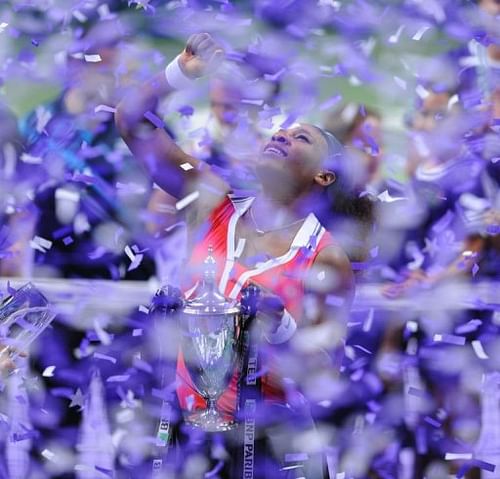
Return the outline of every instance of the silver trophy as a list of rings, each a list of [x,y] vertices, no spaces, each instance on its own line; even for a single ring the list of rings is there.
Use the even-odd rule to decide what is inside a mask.
[[[210,247],[208,255],[204,263],[204,271],[201,285],[194,299],[186,301],[180,319],[182,335],[182,349],[185,361],[194,383],[198,391],[207,401],[207,410],[192,412],[186,416],[186,421],[192,425],[199,427],[208,432],[226,431],[236,427],[235,419],[222,414],[217,408],[217,400],[227,387],[238,363],[237,359],[242,330],[243,320],[238,303],[229,301],[217,291],[216,282],[216,263]]]
[[[41,334],[54,318],[56,314],[43,294],[30,283],[27,283],[5,299],[0,305],[0,361],[13,360],[20,354],[25,353],[32,342]]]

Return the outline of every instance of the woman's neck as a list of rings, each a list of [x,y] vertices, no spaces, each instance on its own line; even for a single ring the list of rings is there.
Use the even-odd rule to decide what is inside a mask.
[[[301,220],[306,216],[300,210],[295,208],[293,203],[286,205],[279,201],[263,194],[259,194],[252,203],[251,208],[252,219],[257,224],[253,225],[259,230],[263,232],[274,230],[282,229]]]

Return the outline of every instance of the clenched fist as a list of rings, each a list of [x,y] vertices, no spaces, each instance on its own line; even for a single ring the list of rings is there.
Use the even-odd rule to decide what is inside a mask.
[[[198,33],[190,36],[184,49],[179,58],[179,64],[184,74],[191,78],[198,78],[211,72],[215,71],[224,59],[224,51],[220,45],[207,33]]]

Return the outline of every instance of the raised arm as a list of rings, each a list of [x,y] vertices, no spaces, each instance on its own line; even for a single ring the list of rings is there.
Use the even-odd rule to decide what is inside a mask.
[[[160,99],[181,87],[189,85],[192,80],[214,71],[223,59],[224,53],[208,33],[191,35],[181,54],[163,71],[159,73],[150,80],[130,91],[117,107],[115,118],[118,131],[136,158],[141,161],[150,173],[154,182],[175,198],[181,199],[191,194],[198,197],[192,204],[197,210],[196,216],[202,220],[222,200],[229,190],[229,186],[203,163],[183,151],[176,144],[153,113]]]

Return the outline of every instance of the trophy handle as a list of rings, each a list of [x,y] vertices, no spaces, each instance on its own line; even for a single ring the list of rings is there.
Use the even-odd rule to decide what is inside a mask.
[[[170,285],[166,285],[158,289],[152,300],[150,310],[150,314],[159,313],[173,313],[184,308],[184,299],[180,289]]]
[[[256,317],[261,292],[260,288],[254,284],[250,284],[243,288],[240,303],[241,312],[246,324]]]

